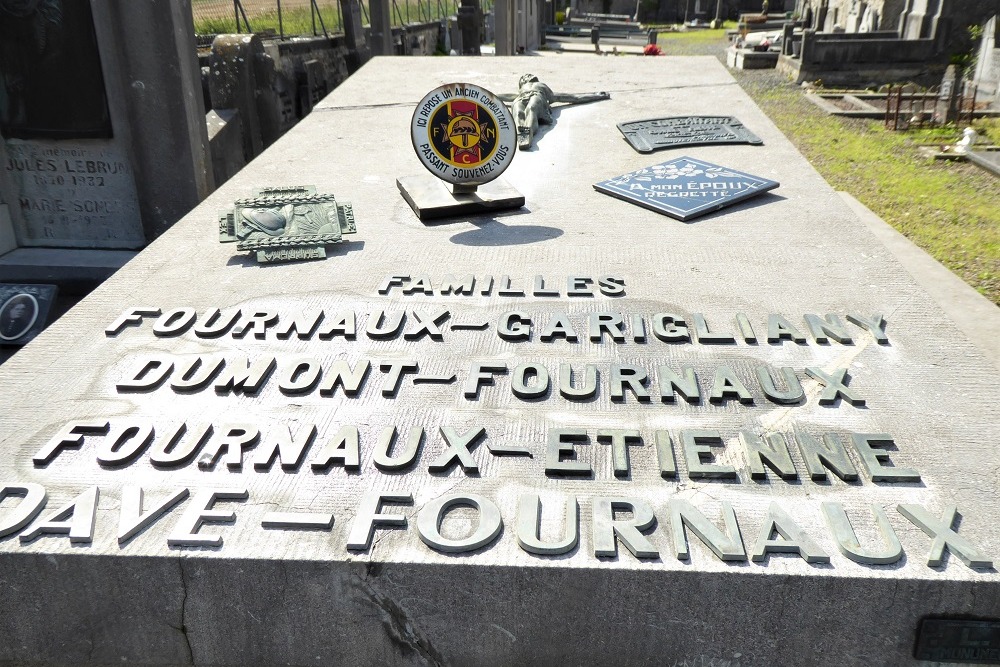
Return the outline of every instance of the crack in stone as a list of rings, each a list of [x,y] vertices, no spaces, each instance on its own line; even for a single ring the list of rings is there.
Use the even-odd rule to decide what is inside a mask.
[[[179,632],[183,637],[187,651],[187,659],[188,664],[194,665],[193,649],[190,642],[186,624],[186,608],[188,596],[188,588],[185,569],[183,563],[183,559],[179,557],[178,561],[182,594],[180,608],[180,622],[179,626],[172,625],[170,626]]]
[[[378,592],[372,584],[373,578],[378,577],[382,569],[377,563],[367,563],[364,577],[357,577],[362,592],[381,612],[383,626],[389,639],[398,649],[404,658],[413,656],[419,658],[423,664],[432,667],[445,667],[445,662],[442,655],[436,651],[427,638],[423,637],[405,610],[389,597]]]

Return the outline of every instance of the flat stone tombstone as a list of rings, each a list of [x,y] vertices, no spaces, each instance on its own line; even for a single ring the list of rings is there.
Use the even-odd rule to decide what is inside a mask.
[[[317,110],[89,297],[0,367],[0,590],[13,591],[0,606],[0,664],[684,665],[909,665],[918,645],[944,660],[962,655],[961,641],[989,641],[991,627],[925,623],[929,620],[1000,620],[997,435],[1000,431],[996,371],[712,58],[602,59],[598,68],[567,67],[560,58],[536,58],[531,69],[556,90],[597,90],[613,79],[616,95],[604,104],[567,107],[538,150],[519,154],[503,175],[529,202],[517,215],[476,214],[444,226],[425,226],[393,190],[393,180],[419,166],[410,151],[383,150],[385,136],[405,144],[415,102],[445,81],[464,80],[498,91],[521,72],[524,58],[377,58],[322,101]],[[615,125],[629,118],[736,113],[767,144],[688,147],[689,159],[739,167],[781,184],[764,205],[735,205],[687,226],[593,190],[592,184],[643,169],[651,161],[625,144]],[[309,183],[350,200],[361,222],[351,249],[325,261],[257,266],[218,242],[217,211],[275,183]]]

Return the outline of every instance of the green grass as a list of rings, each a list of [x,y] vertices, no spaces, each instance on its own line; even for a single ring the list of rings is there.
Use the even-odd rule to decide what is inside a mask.
[[[437,20],[450,10],[454,13],[454,0],[442,1],[439,8],[437,1],[397,0],[395,6],[391,6],[391,18],[394,26],[410,23],[421,23],[430,20]],[[195,5],[195,34],[216,34],[236,32],[235,14],[231,11],[219,15],[218,11],[207,15],[199,13]],[[282,12],[283,31],[286,36],[313,35],[312,13],[308,7],[285,7]],[[273,31],[279,33],[278,13],[272,0],[269,7],[256,7],[247,2],[243,3],[253,32]],[[340,14],[336,7],[325,3],[320,6],[319,13],[328,33],[338,33],[343,31]],[[319,17],[315,24],[316,33],[322,34]],[[246,32],[241,18],[241,31]],[[367,23],[363,12],[362,22]]]
[[[658,38],[657,43],[669,56],[668,46],[676,47],[682,50],[700,45],[716,44],[725,39],[726,30],[735,29],[735,23],[727,21],[721,29],[698,29],[675,31],[669,31],[670,25],[649,25],[650,29],[658,29]]]
[[[756,92],[755,100],[775,123],[834,188],[850,193],[888,223],[953,271],[994,303],[1000,304],[1000,179],[969,163],[939,161],[925,155],[919,148],[927,144],[946,145],[954,143],[961,135],[960,128],[902,133],[886,130],[880,121],[858,121],[829,116],[806,101],[798,87],[787,85]],[[1000,125],[996,121],[975,123],[981,133],[996,141]]]
[[[291,8],[282,11],[282,21],[285,35],[313,35],[312,15],[308,8]],[[212,16],[195,19],[195,34],[209,34],[234,33],[236,27],[235,16],[231,14],[227,17]],[[247,13],[247,17],[254,32],[269,30],[279,31],[278,15],[276,9]],[[339,14],[333,7],[321,7],[320,14],[328,32],[338,32],[342,30]],[[315,23],[317,32],[322,33],[318,16]],[[246,32],[241,18],[241,31]]]

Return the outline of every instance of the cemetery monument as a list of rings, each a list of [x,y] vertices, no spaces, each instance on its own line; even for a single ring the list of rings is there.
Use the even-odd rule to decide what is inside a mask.
[[[523,70],[523,58],[375,58],[319,104],[314,112],[0,369],[0,589],[0,664],[551,665],[917,665],[929,660],[996,662],[1000,598],[997,368],[966,339],[712,57],[604,58],[583,69],[541,57],[531,67],[555,91],[609,90],[606,102],[565,108],[535,150],[519,152],[503,175],[524,198],[523,208],[462,214],[425,224],[394,184],[425,169],[407,138],[427,92],[455,82],[501,91]],[[263,264],[219,241],[218,214],[262,189],[305,184],[351,203],[358,233],[326,247],[326,258]],[[592,185],[681,157],[744,172],[778,186],[685,222],[596,191]],[[650,155],[633,150],[617,126],[634,119],[732,115],[764,143],[702,144]],[[635,196],[667,200],[709,200],[716,180],[636,181]]]

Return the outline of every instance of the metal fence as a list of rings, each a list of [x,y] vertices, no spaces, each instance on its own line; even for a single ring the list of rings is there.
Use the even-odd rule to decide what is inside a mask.
[[[300,35],[326,35],[343,32],[343,20],[339,0],[191,0],[196,34],[245,33],[272,33],[281,38]],[[457,13],[459,0],[389,0],[393,27],[439,20]],[[369,21],[368,0],[361,0],[362,23],[367,25]]]
[[[886,93],[886,102],[885,127],[897,131],[902,131],[929,125],[953,122],[959,125],[972,123],[976,110],[977,86],[971,82],[965,81],[942,89],[937,88],[921,89],[913,84],[908,84],[896,86],[890,85]]]

